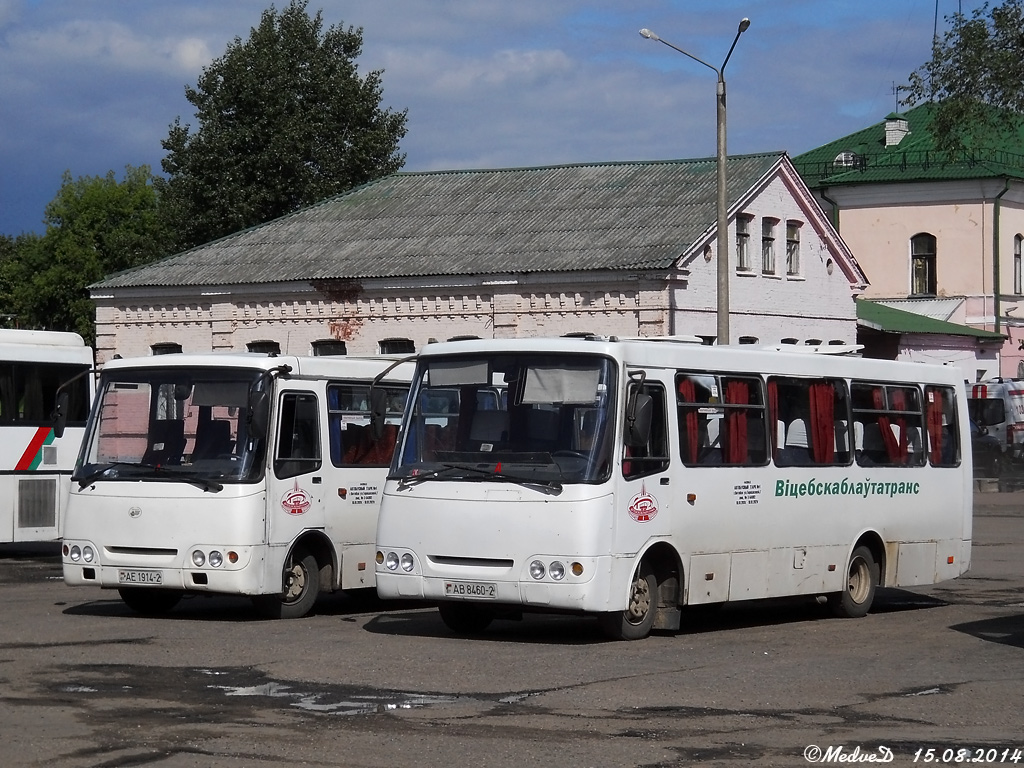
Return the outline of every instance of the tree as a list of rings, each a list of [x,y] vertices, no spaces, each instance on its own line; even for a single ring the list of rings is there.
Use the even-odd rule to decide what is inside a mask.
[[[981,146],[994,136],[1019,130],[1024,109],[1024,0],[1006,0],[995,7],[986,3],[974,11],[970,18],[960,13],[947,17],[950,27],[941,41],[935,39],[931,60],[912,74],[905,104],[911,106],[928,101],[937,102],[932,129],[939,149],[952,151]]]
[[[148,165],[135,168],[127,166],[123,182],[117,181],[112,170],[104,177],[81,177],[74,181],[68,171],[64,175],[61,188],[45,210],[46,232],[42,235],[21,236],[9,247],[0,248],[0,311],[15,316],[19,327],[79,332],[90,344],[94,339],[94,310],[87,286],[109,274],[150,262],[167,253],[163,245],[168,239],[159,210],[158,179],[152,176]]]
[[[168,153],[161,166],[170,177],[164,201],[169,216],[177,223],[180,247],[190,247],[275,218],[402,168],[406,156],[397,153],[398,142],[406,134],[406,113],[381,109],[381,70],[360,77],[355,62],[362,49],[362,29],[331,27],[324,32],[321,12],[311,17],[306,10],[307,0],[293,0],[281,13],[268,8],[246,42],[236,37],[223,56],[204,69],[195,88],[186,87],[186,98],[195,106],[200,128],[194,133],[177,118],[162,146]]]

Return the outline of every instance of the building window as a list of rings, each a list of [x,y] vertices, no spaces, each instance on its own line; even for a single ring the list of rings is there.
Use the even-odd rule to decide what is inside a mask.
[[[749,271],[752,269],[750,252],[750,227],[753,217],[747,216],[738,216],[736,219],[736,237],[737,269],[740,271]]]
[[[246,347],[249,352],[273,355],[280,355],[280,346],[278,342],[273,340],[255,340],[247,343]]]
[[[930,234],[924,233],[914,236],[911,240],[911,295],[936,295],[936,238]]]
[[[381,354],[411,354],[415,353],[415,345],[412,340],[403,338],[387,338],[379,341],[379,350]]]
[[[786,229],[787,233],[786,257],[787,265],[787,275],[795,276],[800,274],[800,236],[801,222],[797,221],[788,221]]]
[[[773,275],[776,273],[775,262],[775,231],[778,220],[765,217],[762,221],[762,274]]]
[[[345,341],[334,339],[324,339],[311,342],[311,347],[313,356],[342,356],[347,354],[347,347]]]
[[[162,342],[151,345],[151,351],[154,356],[158,355],[182,353],[182,347],[180,344],[172,342]]]
[[[1017,234],[1014,239],[1014,255],[1013,259],[1014,271],[1014,293],[1018,295],[1022,295],[1022,264],[1022,241],[1024,241],[1024,236]]]

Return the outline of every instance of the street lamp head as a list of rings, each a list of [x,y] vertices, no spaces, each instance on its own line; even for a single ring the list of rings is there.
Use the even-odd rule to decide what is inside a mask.
[[[639,34],[644,38],[653,40],[660,41],[660,39],[657,35],[647,28],[642,28],[644,29],[639,30]]]
[[[750,18],[743,18],[739,24],[738,31],[739,33],[743,33],[749,28],[750,24]]]

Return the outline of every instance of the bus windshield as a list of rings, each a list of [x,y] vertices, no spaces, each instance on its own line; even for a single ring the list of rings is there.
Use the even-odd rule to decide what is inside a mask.
[[[982,426],[994,426],[1003,423],[1006,419],[1003,400],[996,398],[968,398],[969,417]]]
[[[608,479],[611,469],[611,424],[614,411],[615,369],[611,360],[593,355],[559,355],[535,353],[502,353],[421,358],[407,416],[404,444],[396,459],[394,476],[411,483],[425,480],[500,481],[560,485],[566,483],[598,483]]]
[[[165,367],[111,371],[102,375],[86,438],[72,479],[84,485],[100,480],[159,480],[189,482],[214,491],[220,484],[251,482],[262,477],[267,434],[256,434],[248,416],[251,394],[269,385],[265,372],[239,368],[205,368]]]

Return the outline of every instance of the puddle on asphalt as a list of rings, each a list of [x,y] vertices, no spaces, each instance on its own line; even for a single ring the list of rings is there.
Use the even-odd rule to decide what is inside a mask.
[[[193,701],[221,707],[225,699],[265,708],[284,707],[325,715],[358,716],[429,707],[441,707],[468,703],[513,706],[540,691],[497,693],[452,694],[380,689],[362,686],[301,681],[282,681],[270,679],[259,670],[249,667],[205,668],[154,667],[115,665],[86,665],[68,669],[61,675],[62,679],[49,687],[63,696],[69,694],[112,700],[126,697],[169,702]]]
[[[260,684],[239,686],[219,684],[211,684],[206,687],[212,690],[218,690],[231,697],[255,697],[282,700],[290,706],[312,712],[342,715],[363,715],[449,704],[472,699],[465,696],[429,694],[389,690],[381,691],[367,689],[359,691],[353,688],[342,690],[304,691],[291,685],[274,681],[269,681]],[[226,673],[216,670],[198,670],[202,675],[219,676]]]

